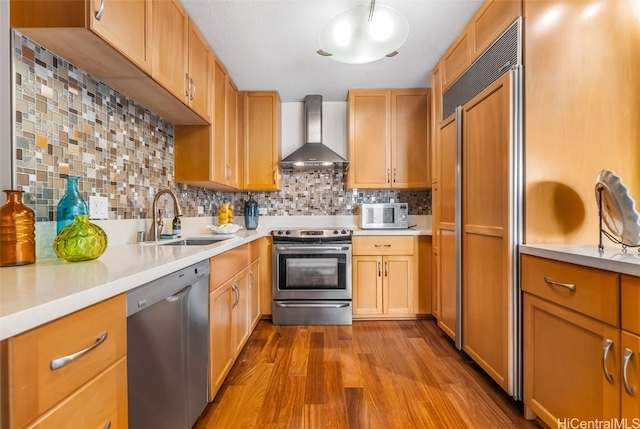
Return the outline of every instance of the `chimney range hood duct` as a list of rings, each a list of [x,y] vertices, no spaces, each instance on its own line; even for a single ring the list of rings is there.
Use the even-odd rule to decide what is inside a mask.
[[[304,129],[305,141],[304,145],[280,161],[279,165],[284,168],[347,168],[348,162],[332,150],[322,143],[322,95],[306,95],[304,102]]]

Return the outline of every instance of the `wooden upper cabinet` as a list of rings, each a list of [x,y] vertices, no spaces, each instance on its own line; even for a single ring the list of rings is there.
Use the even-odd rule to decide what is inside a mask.
[[[153,56],[152,67],[152,77],[186,105],[207,121],[211,120],[210,84],[211,79],[210,70],[210,49],[194,24],[190,21],[189,17],[177,0],[153,0],[152,39]]]
[[[417,89],[387,90],[353,90],[349,92],[349,158],[348,183],[350,188],[426,188],[431,186],[430,172],[429,123],[429,89]]]
[[[431,187],[430,172],[431,168],[430,153],[430,110],[429,89],[408,89],[406,90],[392,90],[391,95],[391,131],[392,187],[399,188],[426,188]]]
[[[391,97],[390,91],[384,90],[351,90],[348,95],[348,148],[349,155],[348,182],[349,188],[384,188],[390,186],[391,164],[390,158],[391,138],[391,119],[390,115]]]
[[[211,121],[212,113],[212,104],[211,87],[212,83],[211,70],[211,51],[206,41],[202,36],[195,25],[189,20],[188,71],[189,82],[188,91],[188,105],[205,120]]]
[[[189,17],[178,1],[153,0],[152,26],[153,50],[152,77],[161,84],[176,97],[185,102],[186,94],[188,58]]]
[[[444,89],[448,87],[510,26],[522,13],[522,1],[514,0],[487,0],[478,10],[446,52],[442,58],[442,76]]]
[[[516,0],[487,0],[476,13],[467,25],[471,48],[471,61],[475,60],[484,51],[522,14],[522,1]]]
[[[443,85],[445,88],[449,86],[464,72],[471,62],[471,48],[467,29],[465,29],[456,39],[446,52],[442,58],[442,73]]]
[[[154,38],[163,31],[156,30],[154,35],[154,23],[158,17],[165,18],[167,11],[180,5],[171,1],[149,0],[33,0],[10,0],[10,26],[57,55],[175,125],[202,125],[207,123],[181,100],[177,99],[173,90],[167,88],[165,79],[152,79],[155,62],[166,60],[172,63],[180,63],[171,51],[175,33],[168,30],[172,24],[160,24],[160,29],[165,31],[162,48],[154,47]],[[184,73],[179,85],[184,85]]]
[[[280,125],[280,100],[278,92],[243,92],[243,101],[244,115],[243,120],[243,156],[244,160],[243,189],[252,190],[280,190],[280,170],[278,164],[280,157]]]

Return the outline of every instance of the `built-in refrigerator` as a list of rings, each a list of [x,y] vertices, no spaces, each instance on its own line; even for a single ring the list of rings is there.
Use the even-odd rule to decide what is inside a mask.
[[[518,19],[442,94],[442,120],[439,127],[437,158],[440,175],[435,199],[434,230],[439,248],[437,263],[439,298],[438,325],[455,340],[456,347],[464,351],[506,391],[515,398],[520,399],[521,383],[520,298],[518,264],[518,245],[522,240],[522,76],[521,48],[522,20]]]

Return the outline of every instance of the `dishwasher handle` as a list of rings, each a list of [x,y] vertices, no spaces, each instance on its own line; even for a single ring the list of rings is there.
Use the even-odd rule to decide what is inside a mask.
[[[184,288],[175,294],[172,295],[165,298],[166,301],[171,303],[179,301],[186,295],[191,287],[191,285],[189,285]]]

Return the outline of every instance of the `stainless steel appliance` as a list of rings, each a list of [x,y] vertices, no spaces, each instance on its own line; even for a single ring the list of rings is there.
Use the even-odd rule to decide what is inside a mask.
[[[313,325],[350,325],[352,321],[352,284],[351,261],[352,257],[351,230],[343,229],[305,229],[303,230],[280,230],[272,231],[273,241],[272,259],[273,269],[273,279],[272,283],[273,295],[272,320],[275,325],[294,325],[298,324]]]
[[[147,428],[186,429],[191,428],[207,404],[208,388],[208,312],[209,262],[204,261],[127,292],[127,347],[129,428]]]
[[[487,372],[508,393],[518,399],[521,395],[521,354],[518,244],[522,243],[522,47],[522,21],[520,17],[443,93],[443,112],[438,132],[440,136],[440,180],[434,195],[440,209],[435,213],[434,242],[440,247],[437,259],[441,288],[438,324],[455,340],[456,347],[463,350]]]
[[[365,229],[404,229],[408,228],[408,203],[362,203],[357,216],[360,228]]]

